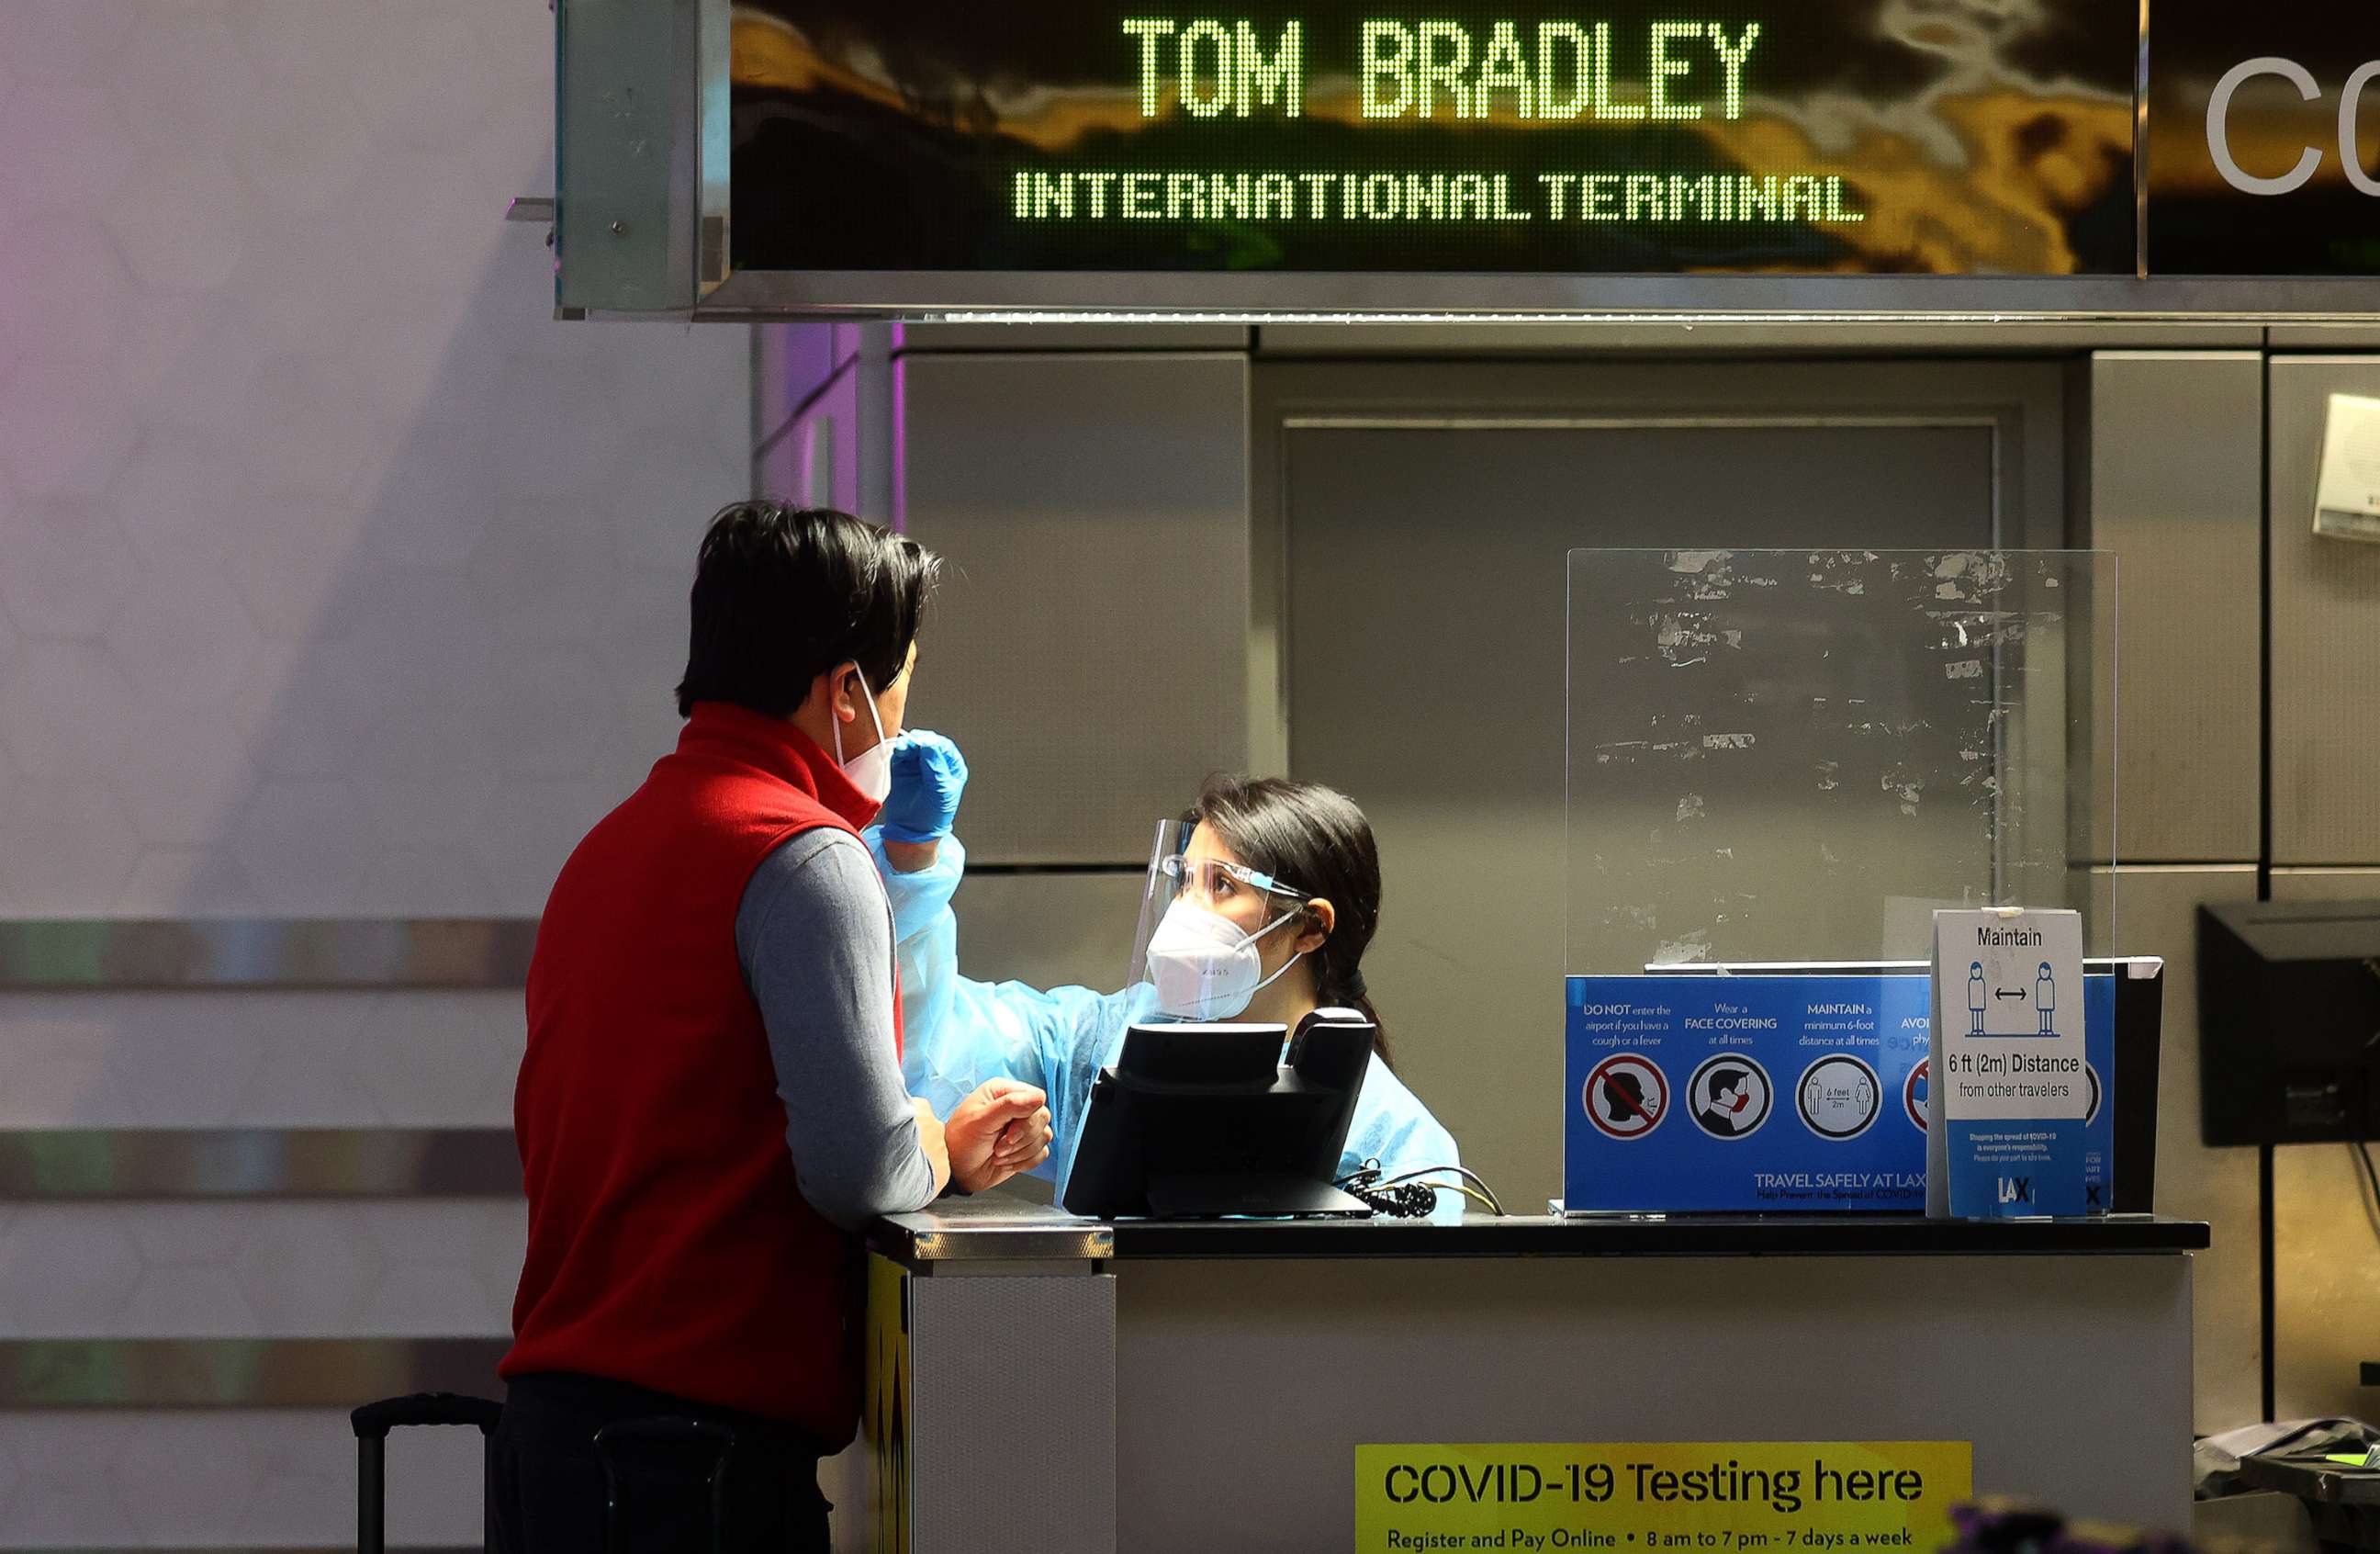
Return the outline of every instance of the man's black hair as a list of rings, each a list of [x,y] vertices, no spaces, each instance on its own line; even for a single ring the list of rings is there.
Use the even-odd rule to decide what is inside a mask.
[[[940,564],[936,555],[904,536],[841,512],[759,499],[730,504],[713,517],[701,543],[692,591],[688,663],[675,692],[681,717],[702,700],[722,700],[769,716],[786,717],[803,704],[819,674],[856,661],[872,694],[880,694],[903,672]]]

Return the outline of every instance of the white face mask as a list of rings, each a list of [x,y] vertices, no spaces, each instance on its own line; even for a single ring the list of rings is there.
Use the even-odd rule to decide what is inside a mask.
[[[1161,1013],[1178,1018],[1207,1021],[1230,1020],[1244,1013],[1255,993],[1288,970],[1304,953],[1293,953],[1271,977],[1262,977],[1257,941],[1297,914],[1287,913],[1251,935],[1229,919],[1184,900],[1176,900],[1167,910],[1147,946],[1147,973]]]
[[[862,670],[855,663],[854,667],[878,736],[876,744],[847,760],[844,759],[839,719],[830,715],[838,766],[857,789],[874,804],[880,806],[890,793],[892,745],[885,737],[880,717]]]

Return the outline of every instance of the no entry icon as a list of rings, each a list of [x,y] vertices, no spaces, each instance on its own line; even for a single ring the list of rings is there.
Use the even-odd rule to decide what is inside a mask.
[[[1670,1101],[1669,1084],[1661,1070],[1651,1060],[1634,1053],[1619,1053],[1602,1060],[1591,1072],[1582,1092],[1582,1104],[1587,1117],[1599,1132],[1616,1139],[1637,1139],[1650,1134],[1666,1116]]]

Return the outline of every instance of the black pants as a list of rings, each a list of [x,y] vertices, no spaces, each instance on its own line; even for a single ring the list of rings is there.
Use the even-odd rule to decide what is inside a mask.
[[[726,1465],[722,1548],[735,1554],[829,1554],[829,1509],[817,1485],[818,1444],[783,1424],[600,1378],[562,1372],[513,1378],[494,1440],[492,1494],[497,1546],[507,1554],[595,1554],[606,1548],[606,1481],[593,1438],[605,1425],[659,1415],[685,1416],[723,1426],[735,1433]],[[638,1554],[709,1554],[712,1507],[705,1482],[717,1459],[717,1448],[698,1440],[686,1444],[637,1442],[611,1451],[621,1490],[621,1523],[613,1547]]]

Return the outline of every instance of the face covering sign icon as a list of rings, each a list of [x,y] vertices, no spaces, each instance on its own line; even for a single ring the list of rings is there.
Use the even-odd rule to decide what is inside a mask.
[[[1689,1113],[1701,1131],[1716,1138],[1735,1139],[1751,1135],[1767,1120],[1774,1094],[1766,1069],[1755,1061],[1730,1052],[1708,1059],[1695,1070],[1688,1087]]]
[[[1654,1062],[1636,1053],[1620,1053],[1597,1063],[1583,1087],[1582,1105],[1588,1118],[1600,1133],[1616,1139],[1633,1139],[1648,1135],[1667,1115],[1670,1100],[1668,1078]]]

